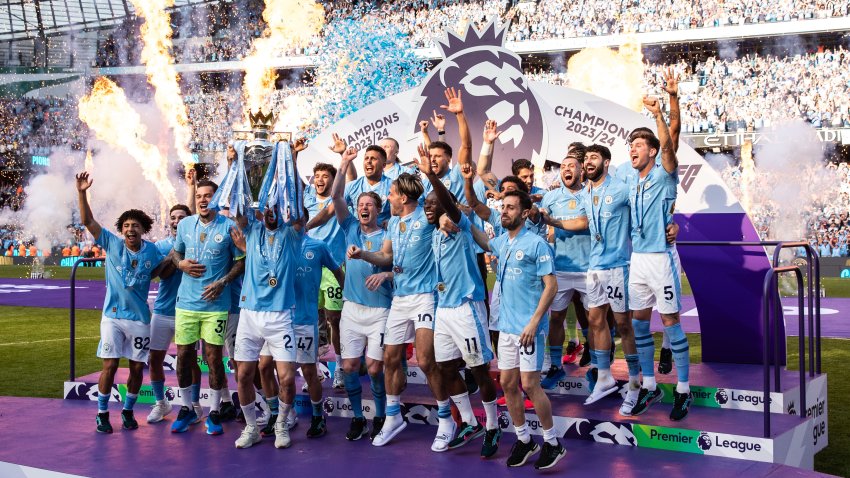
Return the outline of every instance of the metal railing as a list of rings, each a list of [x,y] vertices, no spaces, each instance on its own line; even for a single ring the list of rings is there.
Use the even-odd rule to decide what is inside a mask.
[[[80,258],[73,264],[70,279],[70,305],[69,310],[70,318],[69,322],[70,328],[70,346],[69,381],[72,382],[76,380],[75,365],[75,346],[76,324],[76,317],[75,313],[76,307],[76,298],[75,294],[76,284],[76,275],[77,269],[81,263],[95,263],[103,260],[103,258]]]
[[[793,272],[797,285],[798,317],[798,339],[800,394],[800,400],[802,411],[806,409],[806,354],[806,338],[803,278],[803,272],[795,265],[779,267],[779,256],[783,248],[804,248],[807,256],[806,278],[808,297],[808,328],[809,376],[813,377],[821,372],[820,273],[819,258],[816,251],[805,241],[786,242],[782,241],[680,241],[677,245],[688,246],[774,246],[772,266],[766,273],[763,285],[763,319],[764,437],[769,438],[771,425],[770,418],[770,369],[773,365],[774,389],[777,393],[781,392],[780,377],[780,337],[780,322],[777,310],[783,310],[778,288],[778,275]],[[770,360],[771,332],[773,333],[773,364]],[[801,420],[805,420],[806,414],[801,411],[800,416]]]

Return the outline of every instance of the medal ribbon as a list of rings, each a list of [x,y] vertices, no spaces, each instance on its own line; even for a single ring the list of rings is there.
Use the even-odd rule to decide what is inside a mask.
[[[409,225],[400,219],[398,226],[398,230],[396,233],[396,241],[398,242],[399,246],[397,253],[394,253],[393,258],[394,266],[401,268],[406,251],[409,244],[409,240],[413,230],[414,216],[418,217],[419,208],[409,215],[411,220]],[[405,224],[406,230],[403,240],[400,233],[402,224]]]
[[[594,236],[601,236],[601,214],[605,192],[610,184],[611,178],[608,174],[599,193],[599,206],[598,211],[594,211],[593,191],[594,193],[592,182],[589,182],[588,186],[590,193],[590,204],[591,212],[589,224],[589,229]]]
[[[121,252],[121,267],[122,269],[120,275],[124,288],[131,288],[137,283],[138,269],[138,262],[136,268],[131,268],[133,257],[137,255],[132,253],[124,246]],[[133,271],[132,275],[128,274],[129,269]],[[142,247],[144,247],[144,243],[142,243]]]

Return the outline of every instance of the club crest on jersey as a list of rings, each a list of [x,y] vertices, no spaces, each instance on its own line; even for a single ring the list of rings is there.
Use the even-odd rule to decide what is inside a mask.
[[[421,222],[417,220],[417,221],[414,222],[412,227],[416,230],[421,228]]]
[[[609,205],[613,203],[613,197],[610,195],[606,195],[604,199],[604,203],[607,205]]]
[[[451,179],[448,177],[446,177],[441,180],[441,181],[448,189],[451,185]]]
[[[152,265],[151,262],[152,261],[147,260],[149,261],[145,261],[144,266],[145,269],[150,269]]]
[[[311,251],[306,251],[304,257],[308,260],[312,260],[314,257],[314,253]]]
[[[224,239],[222,234],[219,233],[214,236],[214,242],[219,243],[221,243],[223,240]]]
[[[575,200],[569,200],[567,205],[569,209],[576,209],[577,205],[577,201]]]
[[[524,257],[524,253],[522,250],[518,250],[515,254],[515,259],[518,260],[522,260]]]

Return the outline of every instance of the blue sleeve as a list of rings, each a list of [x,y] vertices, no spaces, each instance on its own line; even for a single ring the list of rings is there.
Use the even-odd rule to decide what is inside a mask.
[[[490,249],[490,253],[498,259],[499,257],[499,246],[498,241],[499,237],[493,239],[488,242],[488,245]]]
[[[346,183],[343,195],[346,203],[350,207],[355,207],[352,200],[351,196],[355,182],[357,180]]]
[[[547,243],[541,240],[536,242],[535,253],[536,275],[540,277],[555,273],[554,272],[553,259],[553,253],[551,248]]]
[[[555,191],[554,190],[548,192],[544,194],[543,198],[540,204],[540,209],[545,210],[548,214],[552,214],[551,205],[555,199],[553,199]]]
[[[104,228],[101,228],[101,233],[95,242],[97,245],[101,246],[108,252],[115,250],[123,245],[123,240],[110,231]]]

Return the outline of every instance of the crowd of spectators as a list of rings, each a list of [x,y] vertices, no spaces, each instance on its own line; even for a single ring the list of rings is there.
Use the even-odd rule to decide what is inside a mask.
[[[536,3],[530,2],[527,7],[518,9],[518,14],[510,29],[510,40],[519,41],[582,37],[636,32],[640,33],[778,22],[847,16],[850,9],[850,2],[843,0],[781,0],[773,2],[747,2],[740,0],[705,0],[697,2],[682,2],[655,0],[637,2],[633,0],[589,0],[576,2],[565,0],[540,0]]]
[[[482,25],[494,18],[500,24],[509,23],[508,41],[518,41],[572,38],[635,32],[653,32],[850,16],[850,0],[779,0],[775,2],[746,2],[738,0],[688,2],[616,0],[587,0],[576,2],[564,0],[544,0],[521,2],[510,0],[393,0],[368,2],[345,0],[323,3],[327,23],[349,18],[371,20],[392,24],[408,35],[413,47],[434,46],[434,35],[447,29],[460,31],[469,24]],[[260,0],[243,0],[236,2],[220,2],[174,9],[171,22],[174,30],[174,54],[177,62],[189,63],[238,60],[248,53],[252,40],[262,35],[266,25],[262,17],[264,2]],[[138,36],[141,20],[131,16],[113,30],[105,30],[97,45],[95,66],[123,66],[140,64]],[[307,45],[280,53],[284,55],[309,55],[317,52],[321,41],[320,34]]]
[[[801,119],[818,128],[850,128],[850,51],[838,46],[835,50],[823,49],[813,53],[783,57],[771,55],[747,55],[730,61],[715,56],[693,65],[683,61],[674,65],[646,65],[645,80],[647,90],[657,89],[662,83],[662,71],[671,66],[679,74],[681,86],[691,83],[691,88],[680,88],[682,129],[684,133],[705,133],[755,131],[775,125],[782,120]],[[530,79],[568,86],[567,72],[530,71],[525,74]]]

